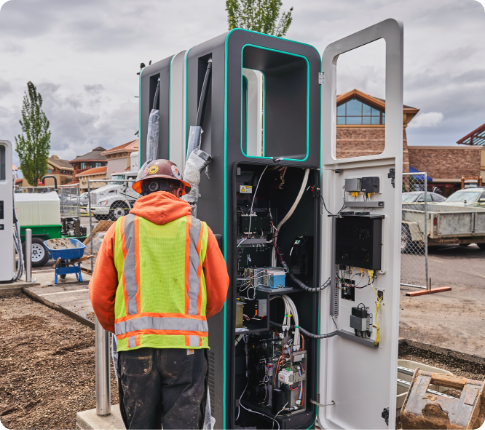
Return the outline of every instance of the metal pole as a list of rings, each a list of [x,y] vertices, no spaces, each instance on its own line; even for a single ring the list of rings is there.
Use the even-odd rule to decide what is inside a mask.
[[[26,229],[25,244],[25,251],[26,253],[25,260],[26,282],[32,282],[32,260],[31,262],[32,254],[32,230],[30,229]]]
[[[93,255],[93,238],[92,234],[93,228],[92,222],[91,203],[91,192],[90,181],[88,178],[87,182],[88,186],[88,204],[89,222],[90,232],[89,230],[90,240],[90,245],[91,255]],[[90,259],[91,269],[91,275],[93,274],[94,270],[94,263],[93,258]]]
[[[427,186],[428,188],[427,181],[427,172],[425,172],[424,175],[425,198],[425,213],[424,232],[425,238],[424,242],[425,262],[425,271],[426,285],[428,286],[429,281],[428,264],[428,233],[427,229],[428,223],[428,200],[427,202],[428,191]]]
[[[111,413],[110,373],[109,348],[109,333],[102,328],[97,319],[96,318],[95,327],[95,372],[96,394],[96,413],[100,416],[110,415]]]

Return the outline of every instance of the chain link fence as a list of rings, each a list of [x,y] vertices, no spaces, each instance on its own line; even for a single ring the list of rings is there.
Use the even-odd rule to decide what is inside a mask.
[[[429,282],[428,265],[428,247],[427,220],[428,204],[431,200],[431,195],[428,191],[427,176],[426,172],[418,172],[416,173],[404,173],[402,189],[403,194],[402,213],[401,236],[401,285],[419,288],[427,288]]]
[[[59,188],[60,209],[61,213],[61,218],[79,218],[80,216],[81,203],[80,202],[80,189],[79,184],[75,184],[68,186],[63,186]]]
[[[131,188],[135,180],[135,176],[126,176],[125,179],[109,180],[89,180],[88,185],[86,210],[89,216],[89,228],[90,234],[84,243],[89,253],[95,257],[88,262],[82,268],[92,272],[96,263],[96,258],[105,235],[109,228],[121,217],[127,215],[140,196]]]

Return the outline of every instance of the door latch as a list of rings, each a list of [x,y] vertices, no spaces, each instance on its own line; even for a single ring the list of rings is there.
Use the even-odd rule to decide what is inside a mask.
[[[388,424],[389,426],[389,408],[384,408],[382,413],[381,416],[385,421],[387,426]]]
[[[395,170],[396,169],[392,168],[390,170],[389,168],[388,178],[392,179],[391,180],[392,187],[395,188]]]

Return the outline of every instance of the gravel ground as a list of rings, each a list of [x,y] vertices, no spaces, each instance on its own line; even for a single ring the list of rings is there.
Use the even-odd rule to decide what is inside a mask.
[[[76,429],[75,419],[76,412],[95,408],[95,398],[94,331],[64,315],[24,296],[0,299],[0,356],[0,419],[5,426],[10,429]],[[118,404],[118,395],[114,375],[112,375],[112,404]]]

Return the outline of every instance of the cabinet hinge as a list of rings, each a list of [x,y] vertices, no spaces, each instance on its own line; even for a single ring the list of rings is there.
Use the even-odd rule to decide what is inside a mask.
[[[319,72],[318,77],[318,81],[320,85],[323,85],[324,83],[324,72]]]

